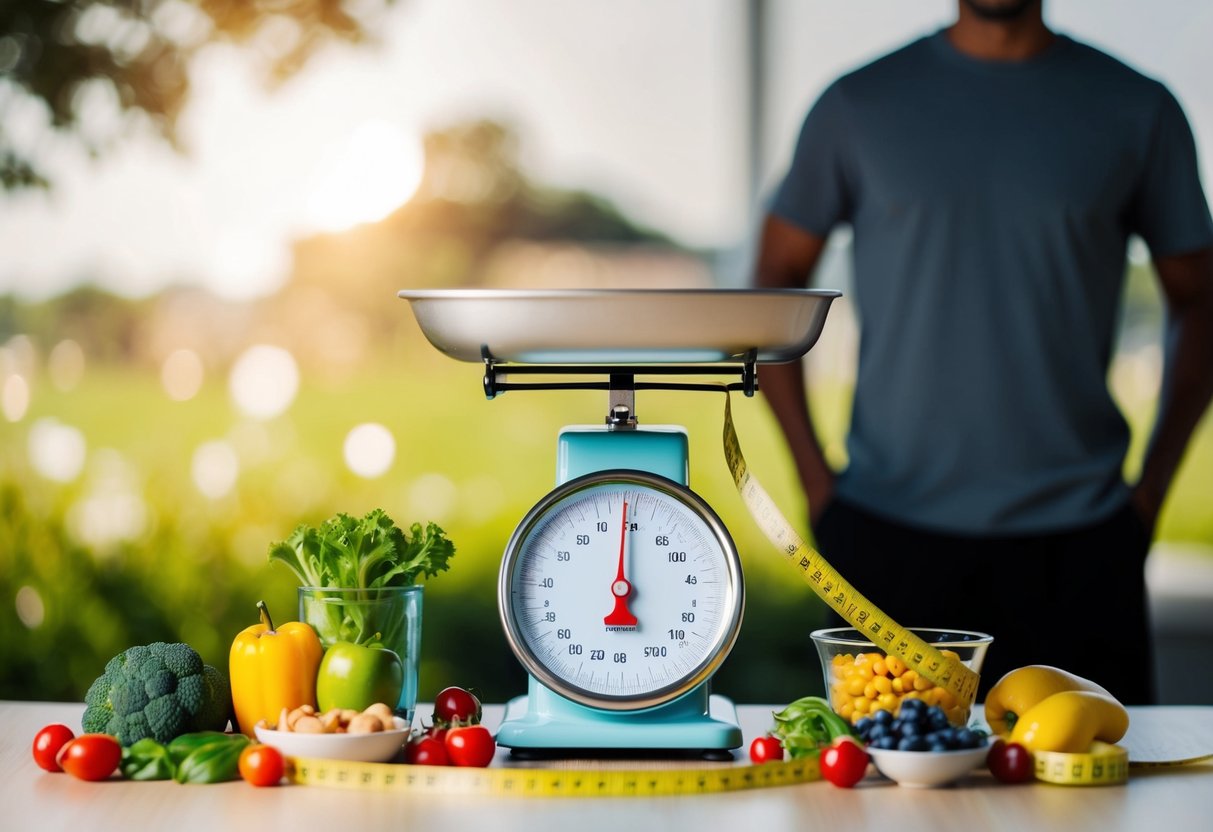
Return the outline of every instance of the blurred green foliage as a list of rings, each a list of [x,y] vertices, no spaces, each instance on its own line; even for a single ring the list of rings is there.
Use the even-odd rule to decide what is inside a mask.
[[[0,698],[78,700],[110,656],[133,644],[179,639],[194,645],[208,662],[225,668],[229,644],[238,631],[256,620],[255,601],[265,598],[278,621],[297,616],[294,575],[267,562],[267,548],[301,522],[318,522],[338,511],[360,514],[381,506],[400,523],[437,521],[458,546],[451,570],[426,585],[420,694],[424,701],[448,683],[478,687],[488,701],[501,701],[525,690],[524,676],[506,646],[497,614],[495,591],[500,555],[515,522],[553,485],[556,431],[566,424],[600,422],[606,399],[596,392],[509,393],[491,402],[481,396],[479,366],[449,361],[423,341],[401,302],[401,339],[383,358],[346,377],[321,381],[304,374],[298,397],[287,413],[265,423],[251,422],[232,407],[223,373],[211,373],[196,397],[180,403],[165,396],[156,369],[102,363],[89,365],[78,385],[66,392],[35,379],[29,410],[19,422],[0,422]],[[821,690],[820,672],[808,638],[823,609],[758,532],[732,486],[719,444],[723,402],[717,394],[640,393],[638,407],[643,423],[686,425],[691,439],[692,487],[717,509],[737,541],[747,578],[747,610],[741,636],[714,687],[743,702],[780,702]],[[778,432],[762,400],[734,399],[737,427],[750,463],[788,517],[802,527],[803,503]],[[1213,431],[1206,419],[1161,523],[1161,537],[1213,542],[1206,496],[1213,490]],[[82,430],[92,459],[80,476],[65,484],[47,481],[31,468],[27,448],[31,426],[48,416]],[[342,444],[349,429],[368,420],[386,425],[397,439],[396,462],[385,476],[368,480],[353,475],[343,461]],[[132,539],[87,545],[88,500],[126,488],[145,508],[143,527]],[[236,449],[241,467],[235,490],[217,500],[201,495],[191,475],[192,456],[199,445],[220,438]],[[848,406],[848,388],[828,385],[816,389],[815,406],[826,434],[841,435]],[[126,483],[98,469],[95,458],[121,461]],[[1138,426],[1150,417],[1144,405],[1131,415]],[[929,615],[944,624],[946,609]]]
[[[278,621],[296,617],[295,577],[267,560],[267,549],[300,522],[318,522],[338,511],[361,514],[379,505],[401,523],[434,520],[444,527],[458,548],[451,569],[426,585],[420,696],[424,699],[450,683],[477,687],[493,702],[524,691],[525,678],[506,646],[496,610],[496,583],[501,551],[516,521],[553,485],[557,430],[567,423],[599,423],[606,399],[595,393],[511,393],[489,403],[481,395],[479,366],[455,364],[417,337],[407,338],[391,361],[336,383],[318,384],[306,378],[291,410],[266,424],[248,422],[229,403],[224,378],[212,377],[190,402],[173,402],[163,392],[155,370],[91,365],[76,388],[64,393],[45,383],[36,385],[30,409],[21,422],[0,424],[0,667],[4,667],[0,698],[78,700],[110,656],[133,644],[183,639],[221,668],[235,633],[257,619],[255,602],[264,597]],[[732,486],[718,441],[724,402],[712,393],[652,393],[639,396],[649,423],[684,423],[692,436],[692,486],[715,506],[737,538],[749,584],[749,606],[741,639],[716,686],[742,700],[782,701],[821,686],[807,635],[821,614],[809,591],[785,579],[783,564],[756,532]],[[105,448],[120,455],[146,510],[145,529],[133,539],[98,546],[82,543],[83,504],[112,483],[90,466],[70,484],[49,483],[31,468],[26,448],[31,425],[49,416],[84,432],[91,454]],[[785,497],[792,484],[772,423],[759,399],[735,402],[738,424],[754,463]],[[396,435],[396,463],[385,476],[368,481],[351,474],[342,460],[342,442],[352,426],[379,421]],[[200,443],[225,438],[239,450],[242,471],[234,492],[215,501],[200,494],[191,477],[191,457]],[[35,592],[41,620],[31,627],[17,614],[23,590],[27,616]],[[401,327],[414,327],[401,301]],[[786,502],[793,517],[799,500]]]

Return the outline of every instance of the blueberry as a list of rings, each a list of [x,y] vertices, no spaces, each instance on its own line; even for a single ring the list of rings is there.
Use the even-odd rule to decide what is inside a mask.
[[[903,719],[900,733],[902,737],[906,737],[919,736],[925,734],[924,726],[917,721],[908,721]]]
[[[855,723],[854,727],[861,736],[865,735],[870,730],[874,723],[873,718],[865,716],[861,718]]]
[[[867,741],[872,742],[880,738],[893,735],[889,726],[882,724],[874,724],[866,736]]]
[[[870,718],[878,724],[888,725],[894,721],[894,716],[889,710],[880,709]]]
[[[898,739],[891,735],[886,735],[872,742],[871,747],[879,749],[890,750],[895,750],[898,746]]]
[[[926,712],[928,723],[932,729],[941,729],[947,727],[949,723],[946,713],[940,708],[936,706],[931,708]]]
[[[900,704],[901,711],[903,715],[916,714],[926,708],[926,704],[923,700],[915,698],[908,698],[902,700]]]
[[[956,733],[957,748],[977,748],[982,746],[984,742],[984,737],[969,728],[961,728]]]
[[[951,750],[947,745],[940,742],[930,743],[929,750],[932,752],[942,752],[946,751]]]
[[[903,737],[897,745],[898,750],[909,751],[925,751],[930,750],[930,745],[923,736],[914,736],[912,737]]]

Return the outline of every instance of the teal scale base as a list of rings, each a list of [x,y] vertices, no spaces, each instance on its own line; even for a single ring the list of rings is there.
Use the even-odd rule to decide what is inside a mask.
[[[709,681],[697,686],[674,701],[639,711],[616,711],[593,708],[571,701],[529,677],[527,695],[510,700],[495,741],[519,755],[553,756],[563,751],[601,750],[674,751],[731,759],[728,751],[740,747],[743,740],[733,703],[725,697],[711,694]],[[688,446],[685,431],[677,427],[654,427],[631,430],[611,430],[597,426],[579,426],[563,429],[558,438],[557,485],[588,473],[611,469],[639,470],[663,476],[685,486],[688,482]]]

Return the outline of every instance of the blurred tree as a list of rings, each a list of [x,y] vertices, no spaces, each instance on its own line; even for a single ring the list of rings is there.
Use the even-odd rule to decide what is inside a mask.
[[[322,45],[334,40],[360,42],[369,39],[377,15],[396,0],[0,0],[0,188],[50,185],[51,176],[39,155],[50,132],[71,133],[94,155],[102,154],[113,141],[115,130],[97,128],[97,122],[128,124],[139,117],[175,146],[177,118],[189,96],[189,59],[207,44],[226,41],[249,45],[265,59],[266,82],[274,84],[293,76]]]

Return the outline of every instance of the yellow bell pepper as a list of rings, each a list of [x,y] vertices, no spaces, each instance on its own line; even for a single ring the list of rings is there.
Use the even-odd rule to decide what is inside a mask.
[[[257,603],[262,621],[239,632],[232,645],[229,658],[229,672],[233,702],[238,726],[243,733],[253,737],[255,724],[264,718],[271,725],[276,723],[283,708],[290,710],[306,704],[316,707],[316,678],[323,650],[316,632],[307,623],[289,622],[275,629],[264,601]]]
[[[1033,751],[1053,751],[1071,753],[1088,752],[1094,740],[1115,744],[1127,731],[1129,721],[1127,711],[1117,700],[1107,694],[1090,691],[1070,690],[1053,694],[1030,708],[1017,719],[1011,734],[1011,742],[1016,742]]]
[[[1005,735],[1011,732],[1020,717],[1030,709],[1052,695],[1066,691],[1087,691],[1111,696],[1107,690],[1095,683],[1055,667],[1040,665],[1033,665],[1012,670],[1002,677],[988,692],[984,706],[985,718],[994,734]]]

